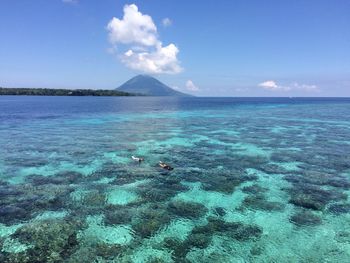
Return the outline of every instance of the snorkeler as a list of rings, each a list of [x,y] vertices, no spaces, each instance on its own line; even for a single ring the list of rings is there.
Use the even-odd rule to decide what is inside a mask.
[[[159,166],[164,169],[169,170],[169,171],[174,169],[174,168],[165,163],[161,161],[159,161]]]
[[[144,162],[144,158],[132,156],[132,158],[133,160],[139,162],[140,164],[143,160]]]

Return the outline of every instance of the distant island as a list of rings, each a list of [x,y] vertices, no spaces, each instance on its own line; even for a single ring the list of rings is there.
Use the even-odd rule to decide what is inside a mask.
[[[171,88],[165,84],[153,77],[148,75],[137,75],[126,82],[116,89],[118,91],[147,95],[148,96],[163,96],[184,97],[188,97],[193,96],[188,94],[180,92]]]
[[[147,75],[137,75],[126,82],[122,85],[116,89],[112,90],[103,90],[95,89],[97,90],[87,89],[57,89],[35,88],[8,88],[0,87],[0,95],[16,95],[39,96],[161,96],[184,97],[189,97],[193,96],[173,89],[151,76]]]
[[[4,88],[0,87],[0,95],[16,95],[39,96],[138,96],[142,94],[134,94],[126,92],[114,90],[103,90],[81,89],[57,89],[35,88]]]

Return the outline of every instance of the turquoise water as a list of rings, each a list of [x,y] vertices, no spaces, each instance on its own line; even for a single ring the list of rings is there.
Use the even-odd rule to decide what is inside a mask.
[[[350,116],[350,99],[320,99],[160,98],[31,97],[8,97],[0,97],[0,262],[350,262]],[[161,160],[175,167],[173,171],[162,170],[157,164]],[[132,155],[145,157],[145,162],[138,164],[131,159]]]

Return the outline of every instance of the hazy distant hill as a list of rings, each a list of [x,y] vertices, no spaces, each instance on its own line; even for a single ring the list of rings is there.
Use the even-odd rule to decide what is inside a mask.
[[[117,90],[120,91],[138,94],[142,94],[152,96],[180,96],[182,97],[187,96],[191,96],[191,95],[180,92],[173,89],[156,79],[150,76],[146,75],[139,75],[132,78],[120,86]]]

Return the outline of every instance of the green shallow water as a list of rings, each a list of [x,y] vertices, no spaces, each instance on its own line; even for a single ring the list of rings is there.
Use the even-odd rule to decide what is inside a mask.
[[[185,99],[129,98],[74,98],[0,97],[0,262],[350,262],[350,117],[350,101],[333,99],[302,99],[298,100],[280,99],[231,99],[189,98]],[[175,168],[171,173],[156,166],[160,160],[170,164]],[[145,157],[145,161],[139,164],[130,159],[132,155]]]

